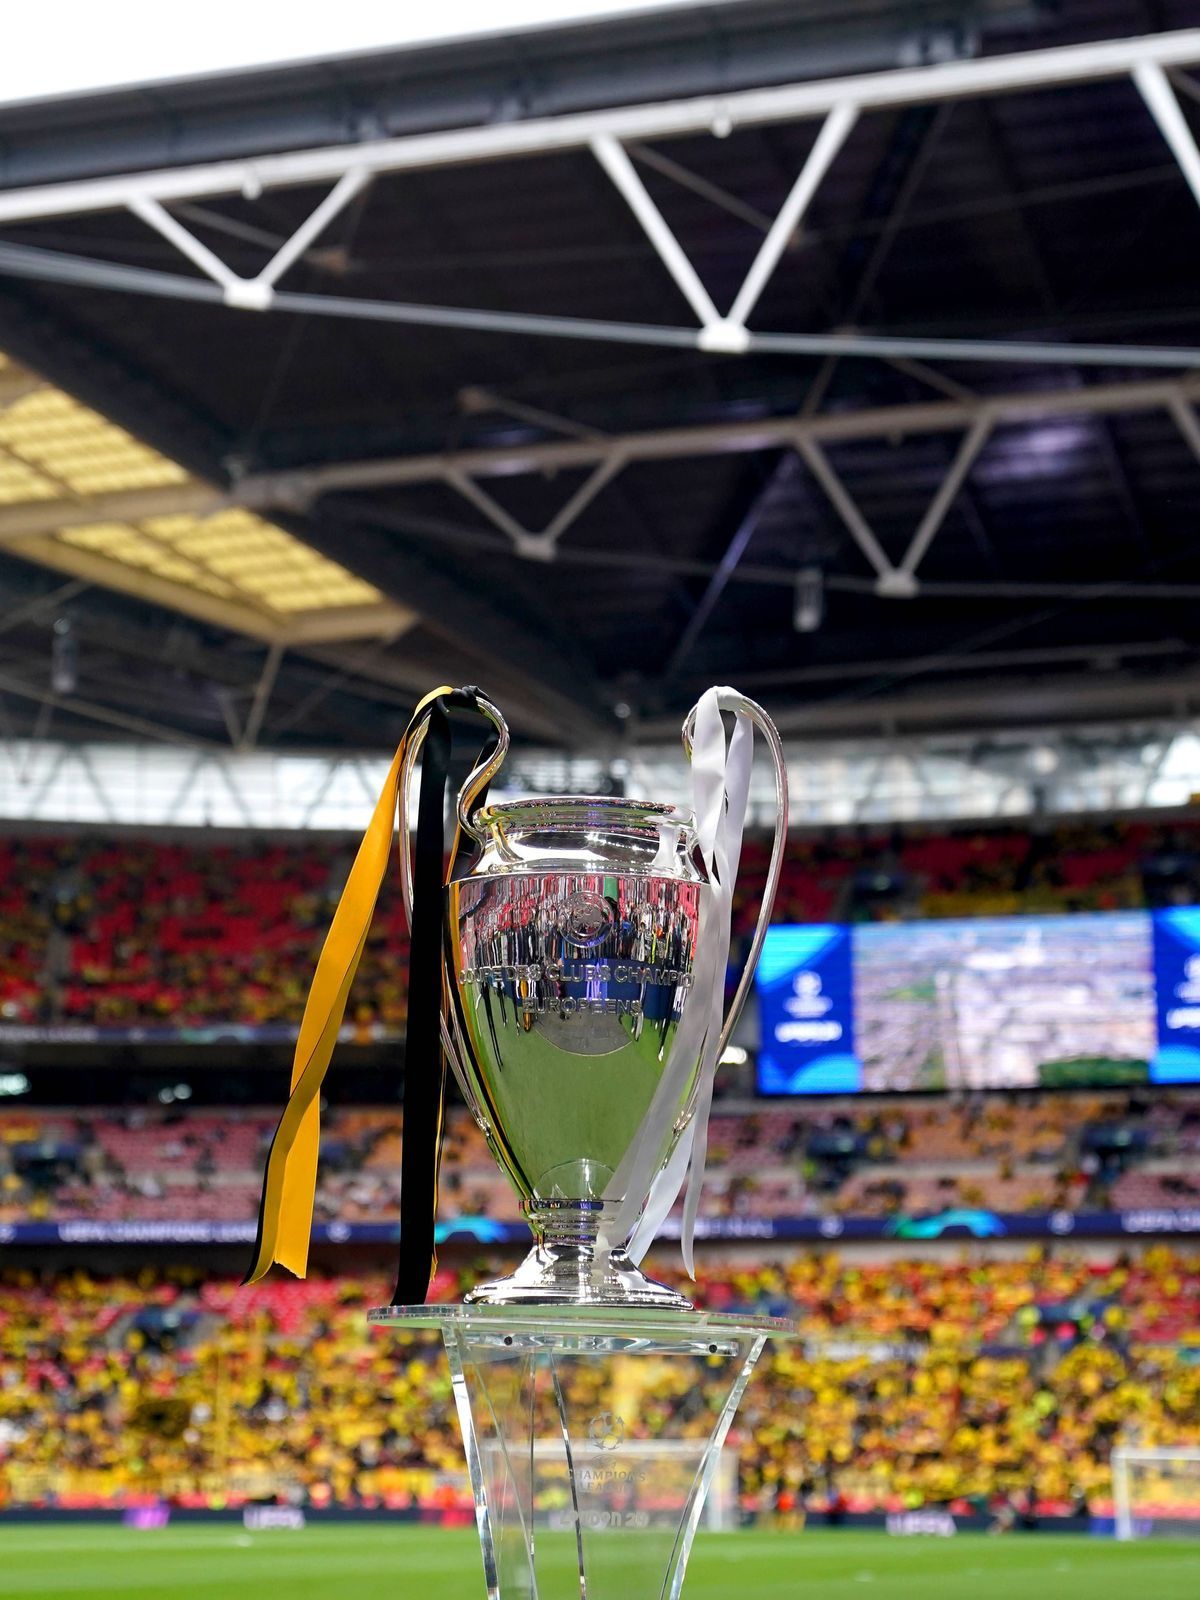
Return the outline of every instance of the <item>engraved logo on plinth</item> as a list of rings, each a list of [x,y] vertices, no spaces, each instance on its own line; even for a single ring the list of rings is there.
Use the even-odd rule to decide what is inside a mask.
[[[591,1443],[601,1450],[614,1451],[623,1443],[625,1436],[625,1424],[622,1417],[614,1413],[602,1412],[591,1417],[588,1426],[588,1436]]]

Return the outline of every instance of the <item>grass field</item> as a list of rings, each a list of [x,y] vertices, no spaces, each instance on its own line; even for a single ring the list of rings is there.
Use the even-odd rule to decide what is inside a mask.
[[[484,1591],[474,1530],[445,1531],[386,1525],[339,1526],[246,1534],[233,1525],[196,1525],[142,1532],[99,1526],[11,1526],[0,1530],[0,1594],[7,1600],[57,1600],[62,1597],[115,1600],[130,1596],[167,1600],[177,1595],[231,1600],[483,1600]],[[932,1591],[942,1600],[1061,1600],[1082,1593],[1092,1600],[1196,1600],[1200,1593],[1200,1541],[1145,1541],[1126,1545],[1080,1536],[960,1535],[951,1539],[889,1538],[885,1533],[751,1532],[699,1537],[685,1587],[689,1600],[777,1600],[812,1596],[827,1600],[926,1600]],[[568,1566],[556,1559],[544,1571],[538,1600],[579,1600]],[[589,1596],[589,1600],[658,1600],[642,1592],[631,1578]]]

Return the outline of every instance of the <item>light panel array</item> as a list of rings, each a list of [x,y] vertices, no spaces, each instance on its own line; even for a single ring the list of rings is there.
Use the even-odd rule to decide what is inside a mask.
[[[77,496],[185,483],[189,476],[182,468],[59,390],[41,386],[0,411],[0,449],[38,473],[55,495],[65,489]]]
[[[10,536],[6,548],[69,571],[74,551],[91,561],[86,573],[94,578],[99,557],[114,587],[138,594],[140,579],[154,578],[159,599],[164,583],[177,587],[181,610],[189,610],[188,596],[209,598],[205,615],[213,615],[211,600],[237,605],[230,618],[261,617],[264,632],[276,626],[285,631],[289,620],[375,607],[387,623],[385,599],[376,588],[251,511],[228,506],[206,514],[183,512],[131,520],[106,518],[100,505],[95,521],[80,520],[90,497],[141,491],[185,489],[195,484],[185,469],[80,402],[45,383],[0,406],[0,508],[64,503],[63,525],[48,528],[43,517],[35,534]],[[21,376],[10,359],[0,353],[0,367]]]
[[[234,507],[203,518],[184,514],[151,518],[139,524],[101,523],[63,530],[59,541],[219,596],[247,602],[281,615],[380,602],[379,591],[250,511]]]

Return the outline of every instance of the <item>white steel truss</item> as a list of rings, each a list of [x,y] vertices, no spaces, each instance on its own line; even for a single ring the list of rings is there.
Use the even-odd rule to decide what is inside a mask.
[[[185,511],[198,515],[235,503],[257,511],[307,511],[326,494],[439,482],[453,489],[509,537],[517,557],[546,561],[561,555],[561,538],[589,504],[632,462],[791,449],[802,458],[868,563],[870,579],[826,579],[830,586],[872,587],[883,598],[909,599],[922,589],[919,568],[976,461],[997,429],[1063,417],[1165,411],[1200,462],[1199,375],[1179,379],[1076,387],[953,399],[814,416],[793,415],[611,436],[587,432],[530,444],[343,463],[246,476],[229,492],[193,483],[89,497],[85,502],[49,499],[0,507],[0,545],[29,549],[27,541],[81,521],[138,520]],[[958,436],[957,450],[899,562],[892,562],[828,458],[826,446],[875,438],[895,440],[934,434]],[[500,505],[478,480],[525,475],[547,477],[573,470],[587,474],[543,531],[530,531]],[[792,586],[796,574],[738,568],[733,579]],[[990,594],[1045,594],[1044,585],[988,584]],[[1151,597],[1154,586],[1129,584],[1120,592]],[[711,576],[711,569],[697,565],[691,576]],[[1069,591],[1086,598],[1080,585]],[[501,397],[488,397],[503,410]]]
[[[996,817],[1185,806],[1200,786],[1200,737],[1191,723],[1145,722],[1133,727],[1095,726],[995,736],[955,735],[805,741],[788,763],[793,820],[797,826]],[[21,739],[0,741],[0,822],[168,828],[195,827],[264,831],[324,829],[360,833],[386,777],[388,757],[374,754],[296,755],[139,742],[113,743]],[[606,778],[619,777],[629,793],[687,805],[690,795],[687,767],[676,740],[631,748],[623,756],[586,760],[543,750],[520,752],[506,768],[504,793],[591,792]],[[751,818],[756,826],[769,827],[774,817],[774,792],[766,775],[755,772],[751,793]]]
[[[1200,152],[1175,97],[1166,70],[1200,63],[1200,30],[1194,29],[713,96],[459,129],[341,146],[20,189],[0,196],[0,224],[118,209],[130,210],[200,269],[200,279],[8,244],[0,247],[0,271],[150,294],[222,301],[238,310],[286,310],[371,320],[692,348],[731,354],[749,351],[927,359],[1191,367],[1200,362],[1200,350],[1054,344],[1030,341],[889,338],[848,333],[771,333],[749,329],[749,319],[814,196],[862,112],[1122,77],[1133,80],[1200,202]],[[697,319],[698,327],[672,327],[295,293],[278,288],[279,281],[374,175],[571,150],[589,149],[626,200]],[[813,117],[823,118],[817,138],[727,311],[718,308],[639,177],[628,150],[646,141],[705,131],[719,138],[738,128]],[[252,278],[242,277],[167,209],[171,204],[231,193],[254,199],[267,188],[321,183],[332,187],[264,268]],[[533,556],[546,554],[554,539],[515,527],[505,530]]]

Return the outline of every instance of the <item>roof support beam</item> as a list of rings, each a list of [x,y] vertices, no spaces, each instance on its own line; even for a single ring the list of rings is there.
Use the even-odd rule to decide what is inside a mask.
[[[1200,422],[1197,418],[1192,401],[1195,396],[1181,394],[1172,397],[1168,408],[1177,427],[1198,461],[1200,463]]]
[[[239,502],[206,484],[193,482],[145,489],[95,494],[80,498],[28,501],[0,507],[0,547],[35,534],[56,532],[66,528],[110,522],[134,522],[157,517],[179,515],[207,516]]]
[[[273,291],[268,306],[279,312],[387,325],[416,326],[711,352],[837,356],[858,359],[952,361],[1034,365],[1190,369],[1200,366],[1200,348],[1109,344],[1078,344],[1006,339],[972,339],[844,333],[737,332],[731,341],[724,326],[695,328],[391,301],[317,293]],[[0,244],[0,275],[207,304],[229,303],[223,286],[201,278],[85,258],[34,247]],[[268,309],[244,304],[241,309]]]
[[[626,201],[678,287],[703,327],[709,328],[720,324],[720,314],[686,254],[647,191],[641,178],[620,142],[610,134],[599,134],[590,142],[593,153]]]
[[[149,739],[193,747],[223,748],[214,741],[74,696],[55,695],[8,673],[0,673],[0,693],[30,700],[50,709],[59,708],[73,715]]]
[[[446,480],[454,473],[475,478],[587,468],[617,456],[629,463],[798,447],[803,438],[826,444],[861,439],[902,437],[969,430],[986,409],[997,426],[1066,415],[1129,413],[1167,408],[1178,399],[1200,400],[1200,376],[1177,380],[1101,385],[994,395],[983,399],[938,400],[803,418],[792,415],[697,427],[650,430],[632,434],[575,438],[295,469],[273,474],[250,474],[237,485],[241,501],[255,506],[310,503],[321,495],[354,489],[367,490]],[[22,511],[32,520],[45,513],[39,504]]]
[[[886,584],[895,575],[892,563],[833,468],[819,442],[806,434],[797,439],[797,448],[837,512],[847,530],[876,574],[879,586]]]
[[[137,215],[201,270],[201,279],[11,245],[0,248],[0,272],[147,294],[210,301],[249,311],[275,310],[364,320],[685,348],[733,355],[749,351],[862,357],[1195,366],[1200,352],[935,339],[903,340],[847,334],[750,333],[746,324],[812,198],[862,110],[932,103],[1044,86],[1085,82],[1132,73],[1200,202],[1200,155],[1166,77],[1166,69],[1200,62],[1200,29],[1175,32],[686,100],[481,126],[226,162],[21,189],[0,197],[0,224],[121,208]],[[375,173],[419,170],[573,149],[591,149],[632,209],[691,307],[700,327],[667,327],[277,291],[276,281]],[[726,314],[720,313],[691,262],[651,198],[627,153],[626,144],[703,131],[722,136],[734,128],[808,117],[824,118],[815,143]],[[333,188],[255,278],[242,278],[167,210],[168,205],[231,192],[254,197],[266,187],[331,182]]]
[[[854,127],[860,109],[852,100],[838,103],[827,114],[813,147],[748,271],[728,315],[728,321],[735,328],[743,328],[807,210],[823,178]]]
[[[1175,68],[1200,63],[1200,28],[996,56],[647,105],[609,108],[581,114],[484,125],[391,139],[45,186],[29,186],[0,197],[0,223],[127,207],[136,195],[165,203],[221,194],[256,193],[267,187],[337,181],[352,167],[367,173],[418,169],[587,147],[598,137],[621,141],[662,139],[699,131],[725,132],[737,128],[826,115],[849,102],[863,111],[1123,76],[1140,62]]]
[[[135,191],[128,200],[128,209],[161,235],[221,288],[226,304],[240,309],[265,310],[271,306],[276,282],[309,248],[328,224],[355,197],[368,181],[368,173],[352,164],[343,173],[329,193],[289,238],[282,243],[266,266],[252,280],[240,276],[181,223],[153,195]]]
[[[238,742],[238,749],[249,752],[255,748],[270,698],[284,653],[282,644],[274,643],[269,647]]]
[[[571,747],[612,740],[615,732],[596,693],[595,683],[587,668],[573,659],[570,644],[551,636],[545,627],[519,614],[519,590],[507,606],[464,581],[462,576],[433,564],[404,537],[380,541],[379,530],[402,536],[410,530],[405,518],[368,502],[337,501],[296,527],[298,534],[383,591],[417,610],[428,630],[464,652],[474,662],[489,661],[536,703],[538,714]]]
[[[610,480],[621,470],[624,460],[618,450],[599,461],[582,484],[540,532],[529,530],[501,506],[468,475],[452,469],[445,474],[445,481],[486,516],[491,522],[511,539],[517,554],[528,559],[550,561],[554,559],[559,540]]]
[[[1200,395],[1199,378],[1171,384],[1146,383],[945,401],[812,418],[774,418],[758,422],[615,437],[576,437],[521,447],[339,466],[247,478],[230,495],[196,484],[98,497],[84,506],[75,501],[36,502],[0,509],[0,545],[90,582],[121,588],[135,583],[139,593],[180,609],[178,587],[47,536],[77,522],[142,519],[186,509],[196,514],[237,500],[258,508],[313,504],[326,493],[358,485],[368,488],[441,480],[458,490],[511,538],[518,557],[553,560],[562,533],[628,461],[792,447],[806,463],[871,567],[874,591],[885,598],[909,598],[918,591],[917,570],[983,447],[996,426],[1056,415],[1167,409],[1192,449],[1200,456],[1200,426],[1191,405]],[[898,564],[889,557],[825,454],[825,442],[961,430],[957,452]],[[393,602],[331,614],[317,613],[280,623],[229,600],[189,591],[185,610],[280,646],[300,647],[347,637],[393,637],[414,623],[416,612]],[[590,468],[589,475],[540,534],[522,527],[475,480],[496,473],[541,472]],[[509,667],[523,653],[502,620],[494,615],[489,624],[456,635],[452,621],[448,634],[470,649],[500,625],[503,642],[497,648]],[[480,600],[447,591],[439,578],[439,600],[428,614],[477,612]],[[743,550],[736,538],[725,559],[709,576],[712,600],[735,574]],[[588,694],[581,677],[565,669],[554,674],[559,686],[573,679],[585,704]],[[689,628],[680,641],[672,671],[690,650],[696,630]],[[371,521],[387,514],[373,505],[363,509]]]
[[[816,440],[807,437],[798,442],[798,449],[877,575],[876,592],[885,598],[910,598],[918,592],[916,571],[993,428],[995,418],[986,405],[979,410],[915,532],[899,565],[893,564]]]
[[[1150,60],[1142,60],[1133,70],[1134,81],[1178,163],[1196,201],[1200,205],[1200,151],[1162,65]]]
[[[591,140],[591,149],[630,207],[701,324],[700,349],[736,354],[750,348],[746,323],[822,181],[857,120],[859,107],[849,100],[833,106],[826,115],[816,141],[753,260],[726,316],[719,312],[691,262],[652,199],[621,142],[610,134],[599,134]]]
[[[919,525],[901,562],[898,570],[912,578],[945,518],[947,512],[963,485],[970,470],[993,428],[993,417],[985,409],[977,418],[963,438],[957,453]]]

